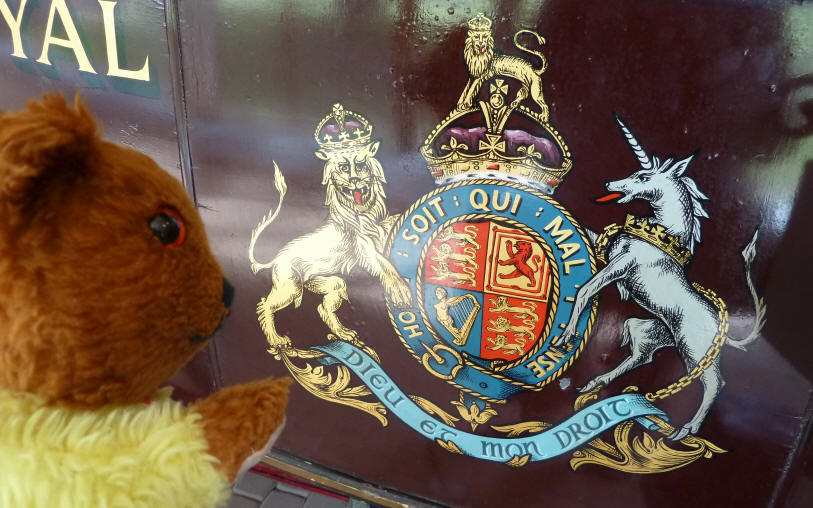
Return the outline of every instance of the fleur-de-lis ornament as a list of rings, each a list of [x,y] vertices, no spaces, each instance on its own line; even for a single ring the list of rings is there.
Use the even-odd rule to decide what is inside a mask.
[[[489,408],[488,403],[485,404],[485,409],[481,410],[474,401],[469,407],[464,406],[463,391],[461,393],[459,401],[453,401],[450,403],[456,407],[463,420],[468,421],[470,424],[473,432],[479,425],[483,425],[489,421],[493,416],[498,415],[496,411]]]

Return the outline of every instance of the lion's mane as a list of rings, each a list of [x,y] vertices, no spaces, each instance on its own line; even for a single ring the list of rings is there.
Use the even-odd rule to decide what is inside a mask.
[[[373,176],[369,184],[373,202],[369,209],[362,213],[346,206],[345,201],[341,198],[332,178],[327,178],[326,185],[326,203],[330,211],[330,219],[335,223],[347,234],[356,235],[372,239],[375,243],[377,250],[383,250],[386,233],[380,222],[388,216],[385,204],[386,195],[383,186],[383,170],[379,161],[372,156],[366,160]]]
[[[487,40],[486,47],[484,53],[478,53],[475,47],[474,39],[469,35],[467,35],[464,47],[464,58],[469,74],[473,77],[479,77],[487,70],[494,55],[494,39],[490,34]]]

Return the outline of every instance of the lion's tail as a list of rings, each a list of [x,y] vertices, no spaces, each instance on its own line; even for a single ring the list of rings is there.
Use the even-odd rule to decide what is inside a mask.
[[[539,320],[539,316],[536,312],[536,303],[529,301],[523,301],[521,305],[529,310],[531,314],[527,314],[527,320],[531,320],[532,326],[535,326],[535,323]],[[517,316],[520,317],[522,316]]]
[[[272,161],[274,168],[274,185],[279,194],[279,201],[275,209],[267,214],[254,229],[251,234],[251,238],[249,248],[249,259],[251,262],[251,268],[254,274],[263,269],[271,266],[271,262],[263,264],[258,262],[255,258],[254,251],[257,239],[262,233],[276,218],[282,206],[284,196],[287,190],[287,185],[284,178],[275,161]]]
[[[462,272],[471,277],[475,277],[476,275],[477,268],[476,267],[469,264],[465,264],[467,265],[462,266]]]
[[[742,350],[746,350],[746,347],[757,340],[760,336],[761,331],[765,324],[767,307],[765,303],[764,298],[759,295],[752,279],[751,270],[751,266],[756,254],[756,245],[759,229],[758,227],[751,240],[741,252],[745,261],[745,269],[746,281],[755,306],[755,324],[748,336],[742,339],[736,339],[729,336],[725,343]]]
[[[532,269],[534,273],[538,272],[539,270],[542,259],[540,255],[536,254],[530,259],[531,263],[533,263]]]
[[[532,50],[522,45],[518,41],[518,36],[523,33],[528,33],[534,35],[540,46],[544,45],[546,42],[545,38],[539,34],[530,30],[524,29],[516,32],[513,39],[514,45],[519,49],[532,55],[537,56],[541,59],[542,64],[540,68],[534,70],[539,76],[546,71],[548,64],[546,57],[539,51]]]
[[[462,229],[465,231],[466,237],[464,241],[471,244],[476,248],[479,249],[479,245],[476,241],[477,236],[478,232],[477,226],[469,224],[471,225],[467,225]]]

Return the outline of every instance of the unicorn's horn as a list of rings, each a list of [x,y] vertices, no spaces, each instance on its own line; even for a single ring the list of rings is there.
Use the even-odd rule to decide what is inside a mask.
[[[651,160],[629,129],[623,122],[618,114],[614,114],[616,120],[620,126],[623,133],[626,139],[640,163],[641,168],[646,170],[651,169],[653,165]]]

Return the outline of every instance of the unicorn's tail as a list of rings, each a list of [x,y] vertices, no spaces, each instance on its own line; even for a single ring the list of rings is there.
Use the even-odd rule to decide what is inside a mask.
[[[759,295],[753,282],[751,272],[751,266],[756,254],[756,245],[759,229],[758,227],[751,240],[741,252],[745,261],[745,269],[746,281],[755,306],[755,324],[748,336],[742,339],[738,339],[728,336],[727,344],[742,350],[746,350],[746,347],[756,341],[760,336],[761,331],[765,324],[767,307],[765,303],[764,298]]]

